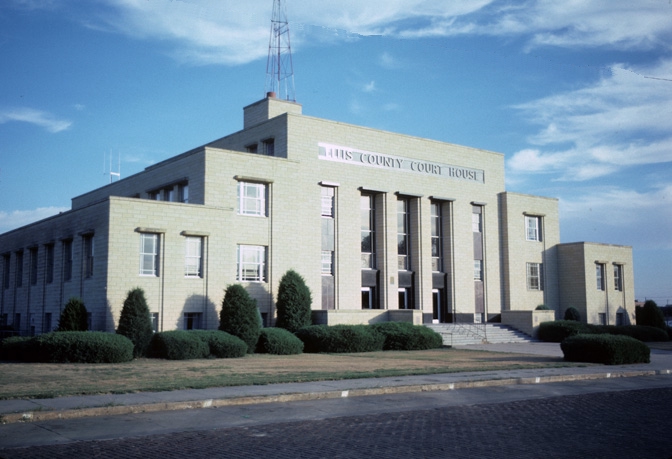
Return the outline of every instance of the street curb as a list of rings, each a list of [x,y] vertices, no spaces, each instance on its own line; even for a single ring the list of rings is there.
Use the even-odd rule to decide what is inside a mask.
[[[639,370],[637,371],[619,371],[602,373],[563,375],[464,381],[449,383],[405,385],[375,387],[358,389],[312,392],[304,392],[256,396],[245,396],[217,399],[211,399],[177,402],[164,402],[130,405],[115,405],[96,407],[87,407],[54,411],[27,411],[0,415],[0,424],[74,419],[90,417],[198,409],[280,402],[309,401],[314,400],[420,392],[443,391],[511,385],[537,384],[615,378],[666,375],[672,375],[672,370]]]

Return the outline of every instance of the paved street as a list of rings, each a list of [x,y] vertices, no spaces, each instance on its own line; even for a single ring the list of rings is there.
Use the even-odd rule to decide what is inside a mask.
[[[407,458],[411,457],[444,458],[597,458],[672,458],[669,412],[672,403],[672,386],[669,376],[639,378],[619,378],[610,380],[488,388],[288,403],[277,403],[255,406],[85,419],[35,424],[13,424],[0,427],[3,444],[9,446],[11,437],[29,436],[43,430],[57,435],[47,445],[0,450],[1,458],[162,458],[262,457],[277,458]]]

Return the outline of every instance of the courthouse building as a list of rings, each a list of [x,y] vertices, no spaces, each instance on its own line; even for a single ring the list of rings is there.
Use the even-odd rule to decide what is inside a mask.
[[[90,314],[90,329],[114,331],[127,292],[136,286],[144,289],[156,330],[216,328],[225,287],[240,282],[256,300],[266,325],[274,325],[277,288],[282,275],[291,268],[301,274],[312,292],[315,323],[368,323],[383,320],[408,320],[416,323],[449,322],[472,323],[506,320],[507,312],[532,311],[541,303],[553,310],[559,319],[569,305],[577,308],[588,323],[634,322],[634,291],[631,247],[587,243],[560,244],[558,200],[505,191],[503,154],[305,116],[297,103],[277,99],[271,95],[245,108],[243,130],[148,167],[142,172],[74,198],[70,211],[0,235],[0,321],[26,334],[48,332],[56,327],[62,306],[73,296],[82,298]]]

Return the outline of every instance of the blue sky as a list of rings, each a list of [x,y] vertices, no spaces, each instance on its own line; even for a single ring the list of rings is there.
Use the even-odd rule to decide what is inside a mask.
[[[305,114],[505,153],[507,190],[559,198],[562,242],[589,241],[633,245],[636,298],[653,298],[661,305],[672,298],[672,4],[669,0],[591,0],[553,1],[337,0],[330,2],[287,0],[297,99]],[[3,0],[0,6],[0,206],[0,234],[70,208],[70,198],[108,183],[104,155],[120,158],[122,178],[140,171],[145,167],[242,128],[242,107],[264,97],[272,0],[223,1],[213,0]]]

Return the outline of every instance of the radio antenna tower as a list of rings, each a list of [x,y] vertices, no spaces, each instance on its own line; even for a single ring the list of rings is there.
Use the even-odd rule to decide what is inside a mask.
[[[294,77],[291,50],[289,28],[287,17],[285,2],[282,0],[274,0],[271,27],[267,65],[266,91],[267,95],[275,97],[283,98],[289,101],[296,101],[295,94]]]

